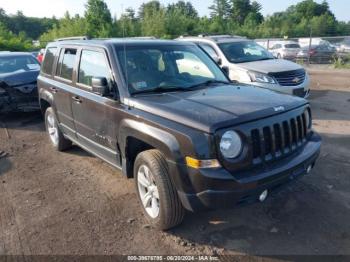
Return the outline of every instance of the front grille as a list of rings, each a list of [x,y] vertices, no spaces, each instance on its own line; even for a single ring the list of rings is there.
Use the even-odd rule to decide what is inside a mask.
[[[283,156],[289,154],[297,149],[303,145],[306,141],[307,130],[305,113],[301,114],[279,123],[275,123],[270,126],[266,126],[259,128],[254,129],[250,132],[252,148],[253,163],[255,164],[272,160]]]
[[[306,73],[304,69],[298,69],[300,70],[286,71],[287,72],[270,73],[269,75],[275,78],[278,83],[282,86],[296,86],[301,84],[305,81],[306,75]]]

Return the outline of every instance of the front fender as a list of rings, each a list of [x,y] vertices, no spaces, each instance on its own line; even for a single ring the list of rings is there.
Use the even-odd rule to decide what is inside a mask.
[[[178,191],[184,192],[188,192],[192,190],[192,186],[187,174],[188,172],[186,164],[185,166],[185,161],[180,149],[180,144],[174,135],[161,129],[139,121],[128,119],[122,121],[120,125],[119,140],[119,145],[121,150],[123,165],[123,171],[127,175],[126,153],[127,139],[131,137],[138,139],[161,151],[165,157],[168,164],[170,178]]]
[[[148,144],[162,152],[168,161],[178,162],[182,160],[182,156],[180,150],[180,146],[175,136],[163,130],[145,123],[130,119],[127,119],[120,122],[119,143],[122,152],[122,156],[125,157],[125,150],[128,137],[133,137],[143,141]]]

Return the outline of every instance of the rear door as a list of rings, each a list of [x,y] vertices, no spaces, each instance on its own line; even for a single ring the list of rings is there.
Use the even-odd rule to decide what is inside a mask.
[[[120,166],[120,161],[119,152],[117,148],[117,116],[119,113],[120,103],[111,97],[103,97],[92,92],[91,81],[93,77],[103,77],[107,78],[111,88],[114,82],[108,59],[105,50],[101,48],[95,48],[91,47],[81,49],[79,53],[79,62],[76,75],[76,82],[77,92],[72,98],[72,109],[78,138],[78,142],[92,152],[105,160],[115,166]]]
[[[77,62],[77,48],[69,47],[64,47],[66,48],[61,48],[58,59],[57,65],[55,69],[54,80],[50,83],[50,87],[51,91],[54,96],[56,115],[60,124],[62,131],[71,138],[75,138],[75,128],[73,118],[71,102],[71,98],[74,93],[73,80],[73,76],[74,68]]]

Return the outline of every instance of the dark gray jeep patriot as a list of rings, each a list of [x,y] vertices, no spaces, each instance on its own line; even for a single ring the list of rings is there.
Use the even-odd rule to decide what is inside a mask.
[[[85,40],[58,41],[48,45],[38,82],[40,106],[45,116],[47,130],[53,146],[60,151],[67,149],[73,142],[122,171],[127,178],[135,178],[137,193],[145,215],[153,226],[165,230],[175,226],[183,220],[185,209],[193,211],[209,208],[222,208],[259,200],[263,202],[271,191],[310,172],[320,152],[321,139],[312,129],[311,111],[307,100],[251,86],[230,82],[226,75],[204,51],[192,43],[175,41],[123,39]]]

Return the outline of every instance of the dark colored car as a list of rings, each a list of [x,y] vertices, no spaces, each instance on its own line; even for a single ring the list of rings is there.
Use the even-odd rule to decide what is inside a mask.
[[[0,53],[0,113],[19,111],[31,111],[40,109],[39,108],[37,86],[37,80],[40,70],[40,65],[36,59],[29,53],[22,53],[8,52],[6,53]]]
[[[182,222],[185,209],[195,211],[210,208],[232,207],[237,204],[266,199],[269,192],[310,172],[320,152],[321,139],[311,128],[311,111],[307,100],[251,86],[231,83],[219,66],[200,48],[190,42],[150,40],[113,40],[62,41],[49,44],[47,48],[38,83],[41,108],[45,115],[47,131],[54,147],[60,151],[67,149],[73,142],[119,169],[127,178],[134,178],[140,202],[146,216],[156,228],[168,229]]]
[[[299,60],[307,61],[310,55],[310,62],[315,63],[321,64],[324,63],[333,63],[334,59],[338,58],[337,57],[337,53],[336,48],[333,47],[329,45],[313,45],[309,48],[308,46],[302,48],[302,50],[298,53],[297,58]]]

